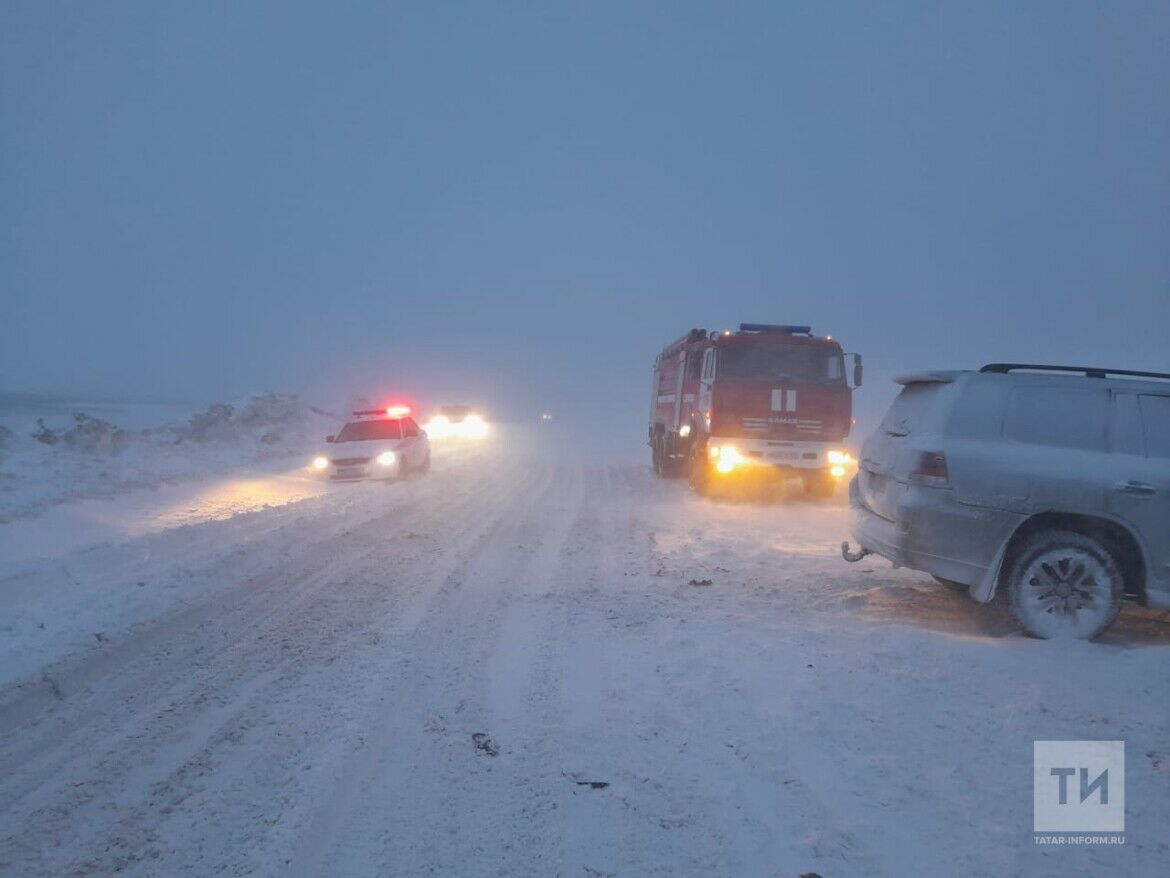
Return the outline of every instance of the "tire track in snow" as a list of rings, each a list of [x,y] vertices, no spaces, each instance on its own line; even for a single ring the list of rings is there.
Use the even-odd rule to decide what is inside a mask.
[[[377,538],[398,511],[377,516],[344,534],[351,551],[339,551],[338,540],[324,541],[333,551],[312,550],[323,560],[316,575],[306,576],[303,568],[296,574],[283,565],[271,574],[267,593],[301,576],[294,601],[286,593],[261,595],[240,603],[226,620],[218,607],[208,609],[222,628],[227,647],[189,666],[189,661],[202,647],[188,643],[189,649],[165,650],[121,688],[137,685],[147,690],[138,714],[113,716],[109,706],[71,701],[55,719],[55,726],[83,726],[78,715],[91,708],[107,727],[88,737],[91,746],[77,746],[76,733],[42,755],[40,775],[24,770],[25,792],[38,794],[26,819],[67,826],[78,808],[92,809],[92,803],[103,795],[133,800],[143,774],[130,764],[130,757],[149,762],[188,727],[197,727],[212,703],[233,704],[227,723],[211,725],[206,750],[215,750],[218,736],[226,741],[240,736],[229,727],[242,725],[253,704],[274,700],[274,693],[295,683],[304,654],[281,655],[290,635],[311,641],[312,630],[288,630],[289,624],[337,576],[386,569],[385,563],[370,563],[386,554]],[[494,494],[495,479],[473,484],[459,495],[459,504],[435,508],[415,521],[439,528],[455,514],[467,515],[484,505],[484,493]],[[257,688],[249,679],[240,680],[241,670],[256,667],[257,657],[267,653],[274,668],[284,668],[283,676]],[[117,761],[101,761],[94,766],[93,742],[112,741],[106,755]],[[180,775],[190,760],[168,770],[164,759],[158,773],[173,778]],[[234,704],[231,690],[242,685],[250,693],[241,704]],[[431,557],[418,556],[414,569],[430,569]],[[148,816],[145,810],[127,822],[142,823]],[[200,749],[197,742],[186,742],[183,752]],[[7,795],[8,808],[18,803],[19,796]],[[121,866],[134,859],[132,851],[118,861]],[[187,626],[163,626],[179,635]],[[65,763],[51,752],[64,747]],[[77,778],[96,771],[96,777],[78,783]],[[7,777],[4,793],[12,792],[12,777]],[[27,736],[26,741],[46,743],[40,736]],[[15,765],[6,752],[0,764]],[[317,649],[330,646],[326,639],[312,646]],[[183,690],[186,676],[197,681]],[[266,601],[270,604],[267,613],[258,613]],[[205,640],[188,630],[188,639]],[[147,641],[146,649],[157,649],[157,643]]]
[[[139,627],[94,657],[87,653],[49,670],[67,695],[66,705],[48,704],[56,709],[54,721],[70,729],[70,735],[54,737],[54,745],[68,745],[89,732],[89,723],[102,716],[99,702],[144,702],[143,712],[131,717],[131,722],[143,722],[157,706],[154,689],[165,685],[169,699],[183,701],[192,691],[172,691],[173,682],[161,677],[168,666],[181,682],[192,679],[188,671],[213,663],[229,676],[234,666],[229,660],[254,647],[266,632],[275,630],[338,572],[336,553],[339,543],[367,556],[383,551],[376,539],[398,516],[418,508],[417,498],[403,507],[397,507],[325,537],[295,544],[296,552],[285,556],[262,573],[234,584],[228,594],[217,593],[171,617]],[[31,719],[34,727],[39,721],[36,708],[45,700],[41,692],[29,693],[17,686],[13,702],[3,705],[3,725],[17,727]],[[218,627],[224,647],[213,651],[205,637],[189,637],[191,632]],[[29,754],[16,749],[2,756],[15,762],[26,762]],[[41,758],[48,756],[35,738],[28,738],[29,752],[36,750]],[[100,695],[96,700],[89,692],[93,686]]]
[[[401,874],[457,868],[478,872],[487,870],[492,853],[461,848],[463,838],[515,838],[514,821],[500,811],[513,798],[502,790],[484,800],[480,782],[503,782],[515,746],[493,726],[491,671],[510,605],[540,591],[559,552],[559,534],[566,533],[573,502],[563,500],[576,476],[546,461],[541,465],[539,483],[516,504],[515,514],[501,517],[486,538],[469,553],[459,575],[451,578],[401,644],[403,652],[417,657],[405,671],[409,675],[365,722],[374,737],[351,759],[333,793],[303,834],[304,842],[291,863],[297,874],[362,874],[372,861]],[[485,729],[499,745],[503,753],[497,760],[475,750],[470,734]]]

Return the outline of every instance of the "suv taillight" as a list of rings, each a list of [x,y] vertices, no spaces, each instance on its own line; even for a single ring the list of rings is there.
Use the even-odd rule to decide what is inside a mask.
[[[943,452],[921,452],[915,465],[909,475],[911,481],[938,487],[949,487],[949,476],[946,457]]]

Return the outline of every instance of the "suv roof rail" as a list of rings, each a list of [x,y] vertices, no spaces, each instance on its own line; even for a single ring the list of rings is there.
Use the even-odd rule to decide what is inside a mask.
[[[983,366],[979,371],[983,373],[992,373],[1005,374],[1016,371],[1046,371],[1082,374],[1092,378],[1105,378],[1109,376],[1121,376],[1170,380],[1170,373],[1165,373],[1091,367],[1035,364],[1002,363],[991,363]]]

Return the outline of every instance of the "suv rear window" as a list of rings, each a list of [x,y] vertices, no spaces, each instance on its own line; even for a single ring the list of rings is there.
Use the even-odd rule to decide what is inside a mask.
[[[1170,396],[1143,394],[1139,398],[1145,443],[1146,456],[1153,458],[1170,458]]]
[[[937,382],[919,382],[906,385],[895,399],[882,421],[881,430],[888,435],[901,437],[917,433],[931,432],[940,423],[939,406],[942,400],[943,389],[951,385]]]
[[[1016,387],[1010,392],[1004,416],[1003,433],[1005,438],[1021,442],[1038,445],[1099,451],[1104,449],[1108,397],[1104,389],[1094,389],[1035,386]]]

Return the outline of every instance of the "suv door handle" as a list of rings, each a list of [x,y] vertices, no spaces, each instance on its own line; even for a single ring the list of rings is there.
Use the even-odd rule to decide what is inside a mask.
[[[1153,495],[1157,493],[1156,489],[1151,485],[1145,483],[1134,481],[1128,481],[1114,486],[1114,490],[1118,492],[1134,495],[1146,496]]]

